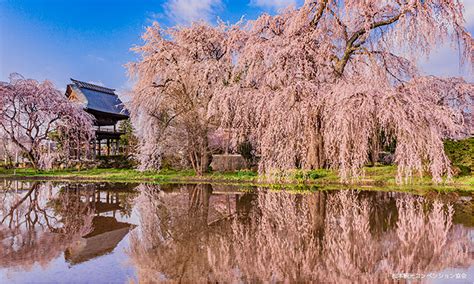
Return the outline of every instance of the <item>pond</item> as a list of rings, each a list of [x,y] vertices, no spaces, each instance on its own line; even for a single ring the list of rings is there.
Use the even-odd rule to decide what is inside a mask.
[[[313,282],[336,283],[357,282],[374,283],[412,280],[433,283],[473,283],[474,226],[472,212],[473,204],[472,195],[455,193],[429,193],[422,197],[406,193],[353,190],[314,190],[304,191],[241,187],[213,184],[161,184],[62,183],[3,180],[0,185],[0,282],[7,283],[63,282],[86,283],[153,283],[162,281],[199,283],[204,282],[244,283],[265,282]]]

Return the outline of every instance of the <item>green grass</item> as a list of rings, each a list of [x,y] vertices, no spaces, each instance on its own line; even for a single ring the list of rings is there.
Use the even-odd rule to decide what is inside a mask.
[[[31,169],[2,169],[0,172],[0,177],[36,178],[53,178],[62,179],[81,180],[108,181],[112,181],[117,182],[121,181],[128,182],[155,181],[189,178],[195,177],[194,171],[181,171],[165,170],[157,172],[147,171],[149,172],[142,172],[132,169],[94,169],[82,170],[70,169],[60,170],[42,171]]]
[[[272,188],[291,187],[295,189],[306,188],[313,186],[324,186],[325,189],[347,187],[355,185],[364,188],[382,190],[411,191],[417,187],[422,188],[429,187],[439,191],[450,191],[454,190],[473,191],[474,187],[474,175],[456,177],[450,184],[434,185],[429,177],[416,177],[407,185],[397,185],[395,181],[396,166],[377,166],[365,168],[365,175],[351,184],[341,184],[336,172],[329,170],[314,170],[310,171],[296,170],[279,175],[273,175],[272,177],[260,176],[254,171],[245,170],[225,173],[215,172],[208,173],[202,176],[198,176],[191,170],[167,170],[142,172],[132,169],[100,169],[78,170],[72,169],[62,170],[40,171],[29,169],[0,169],[0,178],[31,179],[45,180],[50,179],[65,181],[75,180],[92,181],[127,182],[184,182],[188,183],[213,182],[230,184],[267,186]]]

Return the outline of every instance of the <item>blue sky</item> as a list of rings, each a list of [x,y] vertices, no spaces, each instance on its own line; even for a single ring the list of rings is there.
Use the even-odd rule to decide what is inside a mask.
[[[0,0],[0,81],[7,81],[9,73],[16,72],[21,73],[26,77],[40,80],[49,79],[60,89],[64,89],[70,78],[93,82],[121,90],[130,87],[124,66],[128,62],[137,58],[130,49],[133,45],[141,43],[140,35],[154,19],[164,25],[182,24],[191,20],[204,19],[212,23],[219,17],[225,21],[237,22],[243,14],[248,19],[254,19],[264,11],[272,13],[282,7],[292,3],[300,4],[303,0],[145,0]],[[473,75],[460,71],[457,52],[446,47],[442,47],[429,59],[420,59],[420,65],[425,73],[443,76],[463,76],[470,81],[474,81]],[[474,0],[464,0],[466,7],[466,18],[470,32],[474,33]]]

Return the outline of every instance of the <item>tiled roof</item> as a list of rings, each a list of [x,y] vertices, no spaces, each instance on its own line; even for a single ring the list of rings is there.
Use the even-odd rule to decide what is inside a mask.
[[[84,82],[70,78],[72,79],[70,80],[80,88],[85,88],[96,91],[113,95],[115,95],[115,89],[108,88],[101,86],[95,85],[90,83]]]
[[[72,79],[70,80],[74,83],[70,85],[75,91],[80,92],[84,96],[86,100],[85,104],[85,108],[89,110],[93,110],[105,113],[118,115],[125,116],[129,116],[129,112],[125,108],[123,103],[114,92],[116,90],[108,88]]]

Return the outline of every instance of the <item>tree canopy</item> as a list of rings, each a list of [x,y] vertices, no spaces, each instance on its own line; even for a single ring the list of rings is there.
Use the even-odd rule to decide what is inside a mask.
[[[130,73],[138,79],[131,102],[136,122],[144,140],[141,153],[148,157],[143,161],[151,161],[173,145],[199,146],[197,150],[189,152],[200,158],[211,151],[207,140],[216,129],[231,129],[231,146],[248,140],[260,155],[259,169],[260,173],[275,173],[294,168],[307,169],[325,167],[337,169],[343,181],[362,175],[361,169],[383,145],[396,143],[395,160],[398,166],[398,180],[407,179],[414,173],[430,172],[436,182],[444,175],[450,176],[450,163],[444,152],[442,140],[446,137],[456,137],[466,131],[472,109],[473,85],[457,78],[422,77],[416,65],[416,58],[428,56],[435,47],[444,42],[456,43],[460,50],[462,62],[470,66],[472,59],[472,39],[464,27],[463,8],[460,0],[439,0],[349,1],[323,0],[307,1],[300,8],[289,8],[274,16],[265,14],[252,21],[242,21],[234,25],[221,24],[214,26],[201,22],[185,27],[175,27],[165,30],[155,24],[148,28],[143,37],[144,44],[134,49],[142,56],[139,61],[130,64]],[[200,135],[189,135],[191,128]],[[202,166],[208,161],[200,159]],[[155,165],[141,163],[146,167]]]
[[[48,81],[41,82],[31,79],[26,79],[18,74],[11,74],[10,82],[0,83],[0,131],[15,145],[21,150],[35,168],[49,168],[52,162],[60,154],[68,156],[71,150],[88,143],[94,134],[92,128],[92,117],[83,111],[81,107],[72,103],[58,90]],[[48,151],[46,141],[51,141],[55,133],[61,144],[55,151]]]

